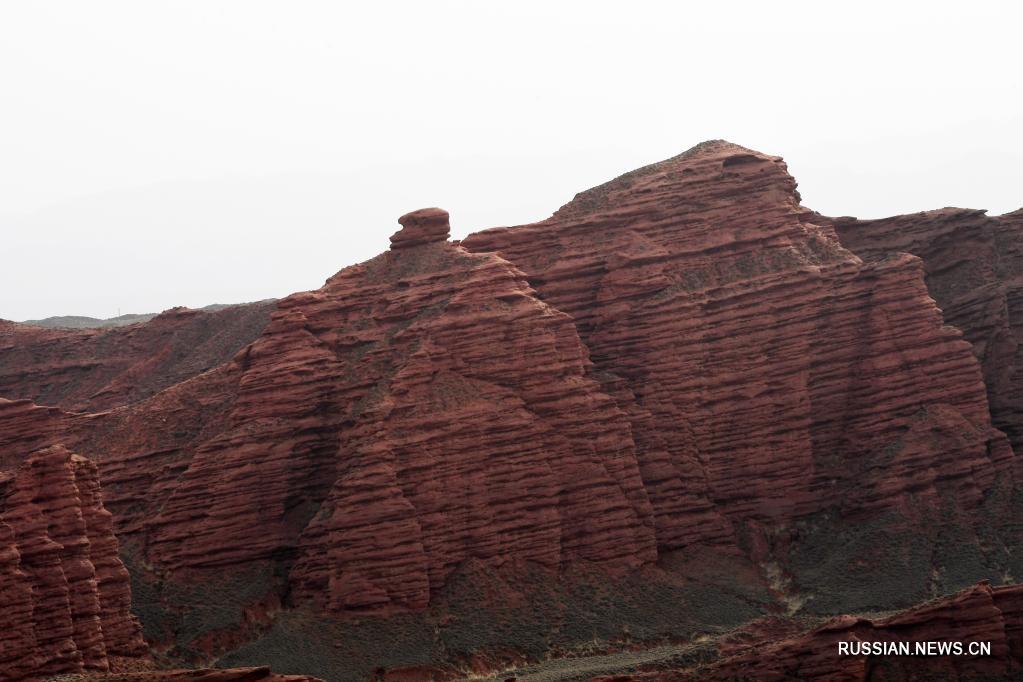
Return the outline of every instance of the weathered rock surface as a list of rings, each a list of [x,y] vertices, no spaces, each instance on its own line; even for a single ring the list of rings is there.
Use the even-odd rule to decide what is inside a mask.
[[[34,671],[40,663],[40,656],[36,646],[36,636],[33,624],[34,603],[32,585],[27,574],[21,569],[21,555],[18,551],[13,532],[8,524],[0,520],[0,601],[3,605],[5,626],[0,633],[0,672],[4,679],[22,679]]]
[[[0,478],[0,593],[4,594],[4,626],[0,634],[0,676],[4,679],[36,679],[58,673],[108,669],[110,657],[140,657],[147,654],[138,623],[130,613],[129,576],[119,557],[110,514],[103,508],[96,465],[58,446],[34,452],[15,473]]]
[[[580,195],[543,224],[473,234],[461,247],[446,243],[447,213],[434,208],[410,213],[390,252],[339,273],[320,290],[284,298],[261,336],[223,367],[86,425],[75,419],[76,448],[107,453],[112,508],[138,510],[120,515],[124,531],[143,538],[148,558],[169,571],[282,559],[290,565],[294,599],[322,599],[335,609],[421,608],[458,563],[470,557],[501,561],[511,555],[555,568],[576,557],[629,567],[651,560],[657,550],[705,544],[748,547],[763,560],[775,550],[771,527],[825,510],[844,515],[896,512],[912,518],[949,501],[965,515],[978,507],[1000,473],[1012,474],[1015,459],[1005,437],[991,426],[981,370],[958,330],[946,325],[923,284],[921,260],[905,255],[866,263],[840,245],[830,225],[799,205],[794,183],[780,160],[725,143],[710,143]]]
[[[426,208],[411,212],[400,217],[398,221],[402,228],[390,237],[392,249],[406,248],[439,241],[446,241],[450,234],[449,215],[447,211],[439,208]]]
[[[959,330],[946,326],[923,284],[921,260],[907,254],[867,263],[841,246],[831,226],[800,205],[795,183],[781,160],[723,142],[710,142],[581,194],[546,221],[528,226],[490,230],[470,236],[461,244],[473,252],[496,252],[522,270],[542,299],[573,318],[604,385],[630,417],[644,483],[654,509],[660,547],[732,542],[738,527],[776,522],[829,508],[859,513],[931,505],[951,498],[967,509],[975,507],[998,473],[1014,467],[1014,456],[1004,436],[991,427],[982,374]]]
[[[185,308],[171,309],[144,323],[106,329],[61,329],[38,327],[0,320],[0,397],[11,399],[28,399],[42,405],[61,407],[73,411],[99,411],[140,400],[225,362],[260,333],[274,305],[272,301],[225,307],[210,312]]]
[[[650,508],[636,466],[634,447],[625,416],[587,373],[588,359],[569,318],[537,300],[518,271],[497,256],[476,256],[443,241],[424,239],[422,228],[444,218],[435,212],[405,222],[414,235],[389,253],[339,273],[320,290],[283,299],[264,333],[233,361],[237,392],[222,432],[202,443],[159,514],[145,524],[149,556],[164,567],[235,565],[290,553],[296,558],[291,574],[295,598],[319,601],[334,609],[421,608],[457,565],[467,559],[534,561],[554,569],[576,558],[632,568],[656,557]]]
[[[295,294],[267,307],[242,307],[208,314],[176,309],[142,325],[109,330],[49,330],[5,323],[0,329],[0,465],[0,472],[33,471],[25,453],[60,443],[103,467],[104,504],[149,596],[162,647],[186,629],[194,658],[230,649],[272,622],[281,608],[347,617],[423,613],[460,570],[567,576],[579,566],[597,566],[606,581],[633,576],[678,554],[697,564],[711,555],[749,563],[778,610],[834,614],[858,608],[892,608],[990,575],[1023,575],[1023,523],[1014,515],[1018,461],[1002,430],[1020,429],[1012,378],[997,374],[1000,363],[1015,362],[1010,266],[966,279],[1003,292],[962,308],[970,344],[934,303],[960,282],[923,247],[919,258],[886,244],[875,252],[839,240],[849,226],[804,209],[782,159],[714,141],[581,194],[543,223],[485,231],[451,244],[447,212],[427,208],[404,215],[387,253],[337,273],[319,290]],[[59,666],[102,665],[108,630],[130,636],[123,568],[107,548],[87,562],[85,544],[74,540],[85,525],[89,551],[113,543],[86,470],[68,460],[77,503],[43,508],[12,489],[11,548],[0,552],[0,591],[25,610],[21,575],[44,586],[27,603],[45,602],[44,649],[64,652]],[[19,540],[41,517],[57,524],[26,551]],[[612,614],[640,602],[609,597],[600,605]],[[528,587],[506,587],[496,592],[529,604]],[[105,581],[117,597],[88,596]],[[567,623],[570,609],[551,609]],[[11,642],[28,631],[11,628]]]
[[[1017,451],[1023,446],[1023,331],[1023,210],[996,217],[987,216],[984,211],[947,208],[938,210],[877,220],[829,219],[843,244],[866,260],[880,260],[898,253],[910,253],[922,259],[929,293],[942,309],[946,322],[962,330],[982,365],[994,425],[1006,433]]]
[[[17,467],[28,454],[47,445],[60,441],[69,428],[69,414],[58,408],[37,405],[29,400],[10,400],[0,397],[0,458],[0,471],[9,471]]]

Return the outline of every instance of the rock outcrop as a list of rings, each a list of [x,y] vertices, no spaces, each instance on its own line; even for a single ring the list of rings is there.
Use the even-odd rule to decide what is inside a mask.
[[[223,431],[202,443],[162,508],[145,526],[149,556],[160,565],[173,568],[233,565],[284,555],[296,557],[291,574],[294,598],[320,601],[334,609],[422,608],[451,571],[467,559],[533,561],[553,569],[576,558],[631,568],[656,557],[651,511],[640,479],[626,416],[588,374],[588,359],[569,317],[537,300],[519,272],[499,257],[474,255],[443,240],[448,224],[442,211],[432,210],[408,215],[392,251],[333,276],[322,289],[282,299],[264,333],[232,362],[237,391]]]
[[[996,217],[987,216],[984,211],[947,208],[939,210],[875,220],[844,218],[829,219],[843,244],[866,260],[874,261],[892,257],[895,253],[910,253],[922,259],[929,292],[941,308],[946,322],[962,330],[982,365],[994,425],[1006,433],[1017,452],[1023,445],[1023,302],[1023,210]]]
[[[449,215],[447,211],[437,208],[428,208],[414,211],[400,217],[398,221],[402,228],[390,237],[392,249],[407,248],[435,242],[442,242],[447,240],[450,234]]]
[[[138,623],[130,612],[129,575],[118,557],[118,543],[113,533],[111,517],[102,504],[97,469],[92,462],[57,445],[32,454],[15,473],[0,478],[0,593],[4,594],[4,627],[0,635],[0,676],[4,679],[38,679],[58,673],[108,669],[111,657],[141,657],[147,654]]]
[[[520,268],[543,301],[572,316],[604,386],[629,415],[643,478],[655,515],[660,547],[732,542],[738,532],[828,509],[848,514],[903,509],[912,497],[917,510],[950,499],[967,509],[976,507],[999,473],[1014,468],[1014,455],[1004,436],[991,426],[982,374],[959,330],[946,326],[922,282],[923,262],[909,254],[867,263],[841,246],[831,226],[800,205],[796,185],[782,160],[723,142],[711,142],[583,193],[542,223],[479,232],[461,243],[472,252],[495,252]]]
[[[58,408],[37,405],[29,400],[10,400],[0,397],[0,472],[16,469],[28,454],[45,446],[61,441],[69,429],[69,414]]]
[[[677,589],[711,556],[752,568],[747,587],[782,612],[824,614],[899,607],[985,577],[1023,575],[1023,524],[1014,508],[1019,461],[1003,431],[1022,434],[1013,376],[997,371],[1015,357],[1013,255],[969,278],[925,248],[852,243],[870,229],[806,210],[782,159],[713,141],[580,194],[543,223],[484,231],[452,244],[447,212],[434,208],[405,214],[386,254],[338,272],[320,288],[267,304],[207,313],[175,309],[144,324],[109,330],[48,330],[4,323],[0,332],[0,471],[5,473],[0,592],[41,625],[9,629],[12,643],[31,637],[57,669],[103,665],[103,655],[136,641],[106,508],[155,610],[150,622],[167,647],[186,628],[191,661],[237,646],[285,609],[344,617],[422,614],[460,570],[564,576],[595,566],[603,580],[631,579],[684,556],[689,572],[664,579]],[[954,239],[1010,239],[972,213]],[[102,508],[87,462],[57,448],[24,460],[27,452],[57,444],[93,459],[104,469]],[[527,604],[530,598],[509,580],[493,592]],[[962,309],[945,319],[935,301],[947,297]],[[224,609],[203,610],[227,589]],[[30,472],[51,466],[45,485]],[[892,550],[868,560],[879,545]]]

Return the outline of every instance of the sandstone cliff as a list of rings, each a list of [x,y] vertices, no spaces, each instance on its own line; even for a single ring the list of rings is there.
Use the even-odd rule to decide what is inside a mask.
[[[26,453],[58,442],[102,464],[104,496],[138,585],[137,604],[151,642],[185,661],[207,661],[232,650],[231,665],[251,665],[283,640],[282,660],[292,661],[293,632],[304,632],[303,647],[340,623],[337,641],[318,644],[310,671],[374,669],[346,642],[368,631],[365,650],[415,631],[418,650],[392,658],[401,665],[509,655],[502,646],[541,657],[591,639],[676,636],[736,625],[764,612],[821,615],[902,607],[985,578],[1010,581],[1023,574],[1023,519],[1019,514],[1018,461],[1004,432],[1020,433],[1012,381],[997,370],[1013,360],[1012,269],[1005,263],[971,278],[949,277],[927,249],[886,243],[873,250],[846,236],[864,227],[806,210],[782,159],[715,141],[580,194],[543,223],[484,231],[452,244],[446,211],[428,208],[402,216],[388,252],[335,274],[317,291],[292,294],[269,307],[207,313],[173,310],[145,324],[99,332],[0,327],[0,429],[0,472],[27,467]],[[79,660],[101,660],[93,618],[84,615],[70,636]],[[948,288],[967,302],[953,327],[938,306]],[[9,551],[0,557],[12,576],[27,573]],[[26,603],[21,578],[10,581],[12,603]],[[68,609],[83,615],[96,611],[88,599]],[[981,226],[995,243],[1009,234]],[[75,580],[90,581],[78,562]]]
[[[543,301],[572,316],[603,384],[629,414],[644,482],[654,510],[660,547],[732,542],[738,533],[750,533],[757,544],[760,526],[830,509],[839,514],[934,508],[947,500],[966,510],[976,507],[999,473],[1015,469],[1015,458],[1004,436],[991,426],[983,376],[960,332],[946,324],[923,284],[921,260],[905,254],[867,263],[841,246],[829,222],[804,209],[783,161],[724,142],[710,142],[581,194],[547,220],[537,224],[482,232],[462,242],[472,252],[496,252],[520,268]]]
[[[1023,375],[1016,372],[1021,363],[1023,331],[1023,238],[1023,210],[997,217],[986,216],[984,211],[947,208],[939,210],[876,220],[858,220],[851,218],[829,219],[843,244],[867,260],[879,260],[897,253],[909,253],[922,258],[928,290],[943,311],[946,322],[962,330],[982,365],[994,425],[1008,435],[1015,449],[1023,448]]]
[[[446,242],[446,213],[433,209],[406,216],[390,252],[337,274],[322,289],[282,299],[262,335],[225,365],[135,405],[96,419],[73,418],[76,447],[107,460],[112,502],[126,532],[141,539],[148,558],[168,571],[284,560],[295,599],[322,597],[335,609],[421,608],[459,562],[472,557],[501,563],[510,555],[555,568],[576,558],[627,568],[653,560],[657,550],[712,544],[745,551],[765,562],[789,563],[790,548],[856,514],[874,520],[893,512],[924,526],[943,505],[967,525],[997,483],[1015,472],[1013,449],[991,424],[982,373],[960,331],[946,325],[924,285],[922,261],[906,254],[866,263],[841,246],[830,224],[803,208],[782,160],[723,143],[710,143],[582,194],[543,224],[481,232],[456,245]],[[776,529],[809,517],[815,522],[796,536]],[[915,592],[924,596],[929,578],[921,574]]]
[[[568,317],[537,300],[516,269],[496,256],[475,256],[447,242],[447,214],[434,210],[405,217],[391,252],[338,274],[320,290],[282,299],[264,334],[233,361],[237,392],[223,431],[202,443],[160,513],[146,523],[149,555],[163,567],[229,565],[293,553],[294,597],[323,601],[331,608],[423,607],[452,570],[467,558],[532,560],[552,568],[578,557],[630,568],[656,557],[650,508],[641,484],[626,417],[587,374],[587,356]]]
[[[15,473],[0,478],[0,593],[3,599],[4,628],[0,632],[0,676],[4,679],[41,679],[52,674],[109,669],[111,659],[141,657],[147,654],[138,623],[130,612],[129,575],[119,557],[110,514],[103,508],[96,465],[57,446],[33,453]]]

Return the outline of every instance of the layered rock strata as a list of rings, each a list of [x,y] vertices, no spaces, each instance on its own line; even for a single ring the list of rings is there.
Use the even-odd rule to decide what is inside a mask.
[[[265,309],[244,308],[218,321],[192,311],[174,310],[145,324],[111,330],[58,331],[7,325],[0,329],[0,403],[0,471],[31,470],[24,453],[58,442],[102,464],[105,502],[131,555],[154,582],[203,584],[232,571],[265,570],[271,596],[209,636],[229,641],[239,618],[260,618],[283,604],[332,612],[386,613],[424,609],[460,565],[526,566],[553,574],[593,562],[613,577],[656,562],[669,549],[697,558],[711,552],[748,556],[769,578],[778,601],[793,600],[786,549],[818,531],[804,520],[825,517],[839,529],[890,519],[928,529],[946,511],[973,533],[981,511],[1016,474],[1014,450],[991,421],[982,368],[960,330],[946,324],[923,280],[937,281],[930,265],[909,253],[853,253],[839,242],[842,224],[804,209],[782,159],[714,141],[581,194],[541,224],[489,230],[452,244],[446,211],[426,208],[403,216],[389,252],[335,274],[317,291],[294,294]],[[59,589],[49,596],[62,624],[46,631],[73,666],[101,660],[107,627],[119,627],[100,601],[77,596],[64,617]],[[76,585],[120,572],[117,564],[93,559],[90,579],[78,548],[66,560]],[[939,560],[925,556],[914,569],[912,591],[931,589]],[[29,577],[18,541],[29,516],[10,526],[15,545],[0,560]],[[804,571],[799,589],[826,595],[836,589]],[[19,580],[8,581],[12,604],[23,598]],[[74,547],[73,533],[49,541]],[[30,512],[63,518],[63,508]],[[870,603],[890,606],[887,593]]]
[[[0,593],[4,594],[4,627],[0,635],[0,675],[5,679],[37,679],[59,673],[109,669],[110,657],[141,657],[147,653],[137,622],[130,612],[129,575],[118,557],[118,544],[113,532],[110,514],[103,508],[96,465],[60,447],[51,447],[32,454],[15,473],[0,477]]]
[[[603,385],[629,415],[644,483],[654,509],[658,543],[662,548],[733,541],[736,526],[777,522],[829,508],[858,513],[905,508],[910,497],[920,509],[951,497],[965,508],[975,508],[999,472],[1013,467],[1014,456],[1004,436],[991,426],[982,374],[959,330],[947,326],[923,284],[923,263],[909,254],[867,263],[841,246],[831,226],[800,205],[796,185],[782,160],[723,142],[710,142],[581,194],[545,222],[477,233],[461,243],[472,252],[499,254],[520,268],[543,301],[572,316]]]
[[[296,557],[291,576],[296,598],[326,601],[333,608],[423,607],[452,570],[466,559],[534,561],[551,568],[579,558],[628,568],[656,558],[651,511],[640,479],[627,417],[587,374],[588,358],[568,317],[537,300],[519,272],[497,256],[477,256],[447,242],[447,214],[433,209],[405,216],[391,252],[333,276],[321,290],[284,298],[262,336],[232,362],[238,390],[224,430],[200,446],[158,515],[145,525],[150,557],[165,566],[216,566],[289,555]]]
[[[981,363],[994,425],[1008,435],[1015,449],[1023,448],[1023,370],[1023,292],[1023,210],[996,217],[987,216],[985,211],[947,208],[939,210],[875,220],[844,218],[829,219],[843,244],[866,260],[882,260],[896,253],[910,253],[922,259],[928,290],[942,309],[946,322],[962,330]]]

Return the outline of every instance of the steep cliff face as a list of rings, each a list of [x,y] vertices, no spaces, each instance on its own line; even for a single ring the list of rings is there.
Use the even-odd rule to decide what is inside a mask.
[[[269,301],[228,307],[211,312],[182,308],[171,309],[145,323],[109,329],[56,329],[31,326],[0,320],[0,396],[9,399],[29,399],[40,404],[75,411],[99,411],[140,400],[225,362],[260,333],[275,303]]]
[[[337,274],[320,290],[283,299],[264,333],[233,361],[237,392],[223,430],[201,444],[159,514],[145,523],[149,557],[170,568],[234,565],[277,557],[295,558],[291,576],[295,598],[322,602],[334,609],[421,608],[459,563],[471,557],[497,562],[534,561],[554,569],[573,558],[600,561],[610,566],[633,567],[656,558],[650,506],[640,480],[627,418],[587,374],[588,360],[569,318],[537,300],[518,272],[498,256],[475,256],[447,242],[447,214],[433,209],[406,216],[391,252]]]
[[[141,657],[147,654],[138,623],[130,613],[129,575],[118,557],[118,544],[113,532],[110,513],[103,508],[96,465],[58,446],[33,453],[16,472],[0,478],[0,593],[4,594],[4,628],[0,635],[0,676],[4,679],[39,679],[52,674],[90,670],[108,670],[112,657]]]
[[[86,465],[62,450],[49,450],[47,481],[73,482],[75,504],[42,507],[30,491],[33,449],[59,443],[102,464],[104,498],[142,591],[147,636],[188,661],[205,660],[254,638],[294,640],[277,623],[313,623],[305,640],[317,639],[325,616],[350,625],[364,614],[385,615],[375,640],[414,630],[429,640],[402,665],[457,658],[478,644],[515,648],[528,637],[533,657],[574,642],[634,636],[606,624],[642,624],[651,639],[734,625],[765,611],[823,614],[901,606],[986,578],[1023,576],[1023,535],[1014,488],[1018,465],[1008,440],[991,422],[989,407],[1008,431],[1017,423],[1012,386],[995,396],[996,366],[1016,356],[1011,323],[975,325],[972,347],[934,304],[962,279],[897,248],[847,250],[838,239],[848,226],[804,209],[782,159],[714,141],[581,194],[541,224],[489,230],[451,244],[447,212],[428,208],[403,216],[389,252],[335,274],[322,288],[214,319],[181,309],[126,329],[77,331],[0,327],[0,408],[0,472],[7,471],[0,589],[17,608],[46,611],[44,631],[10,628],[10,642],[43,638],[32,650],[63,652],[56,666],[96,665],[133,631],[107,516],[99,514]],[[351,669],[346,630],[317,653],[320,670]],[[574,605],[592,603],[574,581],[591,569],[603,594],[583,616]],[[498,603],[502,628],[492,638],[477,613]],[[983,301],[960,316],[966,328],[991,308]],[[1002,283],[1001,304],[1011,320],[1011,283]],[[475,577],[494,574],[493,585],[463,590]],[[46,542],[20,539],[39,530],[47,517]],[[105,580],[117,596],[90,596]],[[90,553],[76,540],[84,523]],[[24,581],[45,586],[26,596]],[[722,590],[719,575],[737,576]]]
[[[542,300],[572,316],[603,383],[630,416],[644,483],[654,509],[660,547],[734,541],[737,533],[830,508],[840,513],[922,509],[952,500],[965,509],[975,508],[998,474],[1013,467],[1013,454],[1004,436],[991,427],[981,372],[960,332],[946,325],[923,284],[921,260],[905,254],[866,263],[842,247],[830,225],[801,206],[794,182],[781,160],[722,142],[711,142],[583,193],[543,223],[484,231],[461,242],[470,252],[495,252],[521,269]]]
[[[20,679],[32,673],[40,661],[36,646],[37,641],[32,619],[34,610],[32,586],[27,575],[21,568],[21,555],[17,548],[11,526],[0,520],[0,597],[4,606],[6,626],[0,633],[0,671],[6,679]]]
[[[939,210],[876,220],[829,219],[843,244],[867,260],[879,260],[900,252],[915,254],[923,260],[928,290],[943,311],[946,322],[962,330],[982,365],[994,425],[1006,433],[1017,451],[1023,446],[1023,373],[1018,370],[1023,363],[1023,210],[997,217],[986,216],[984,211],[947,208]]]

